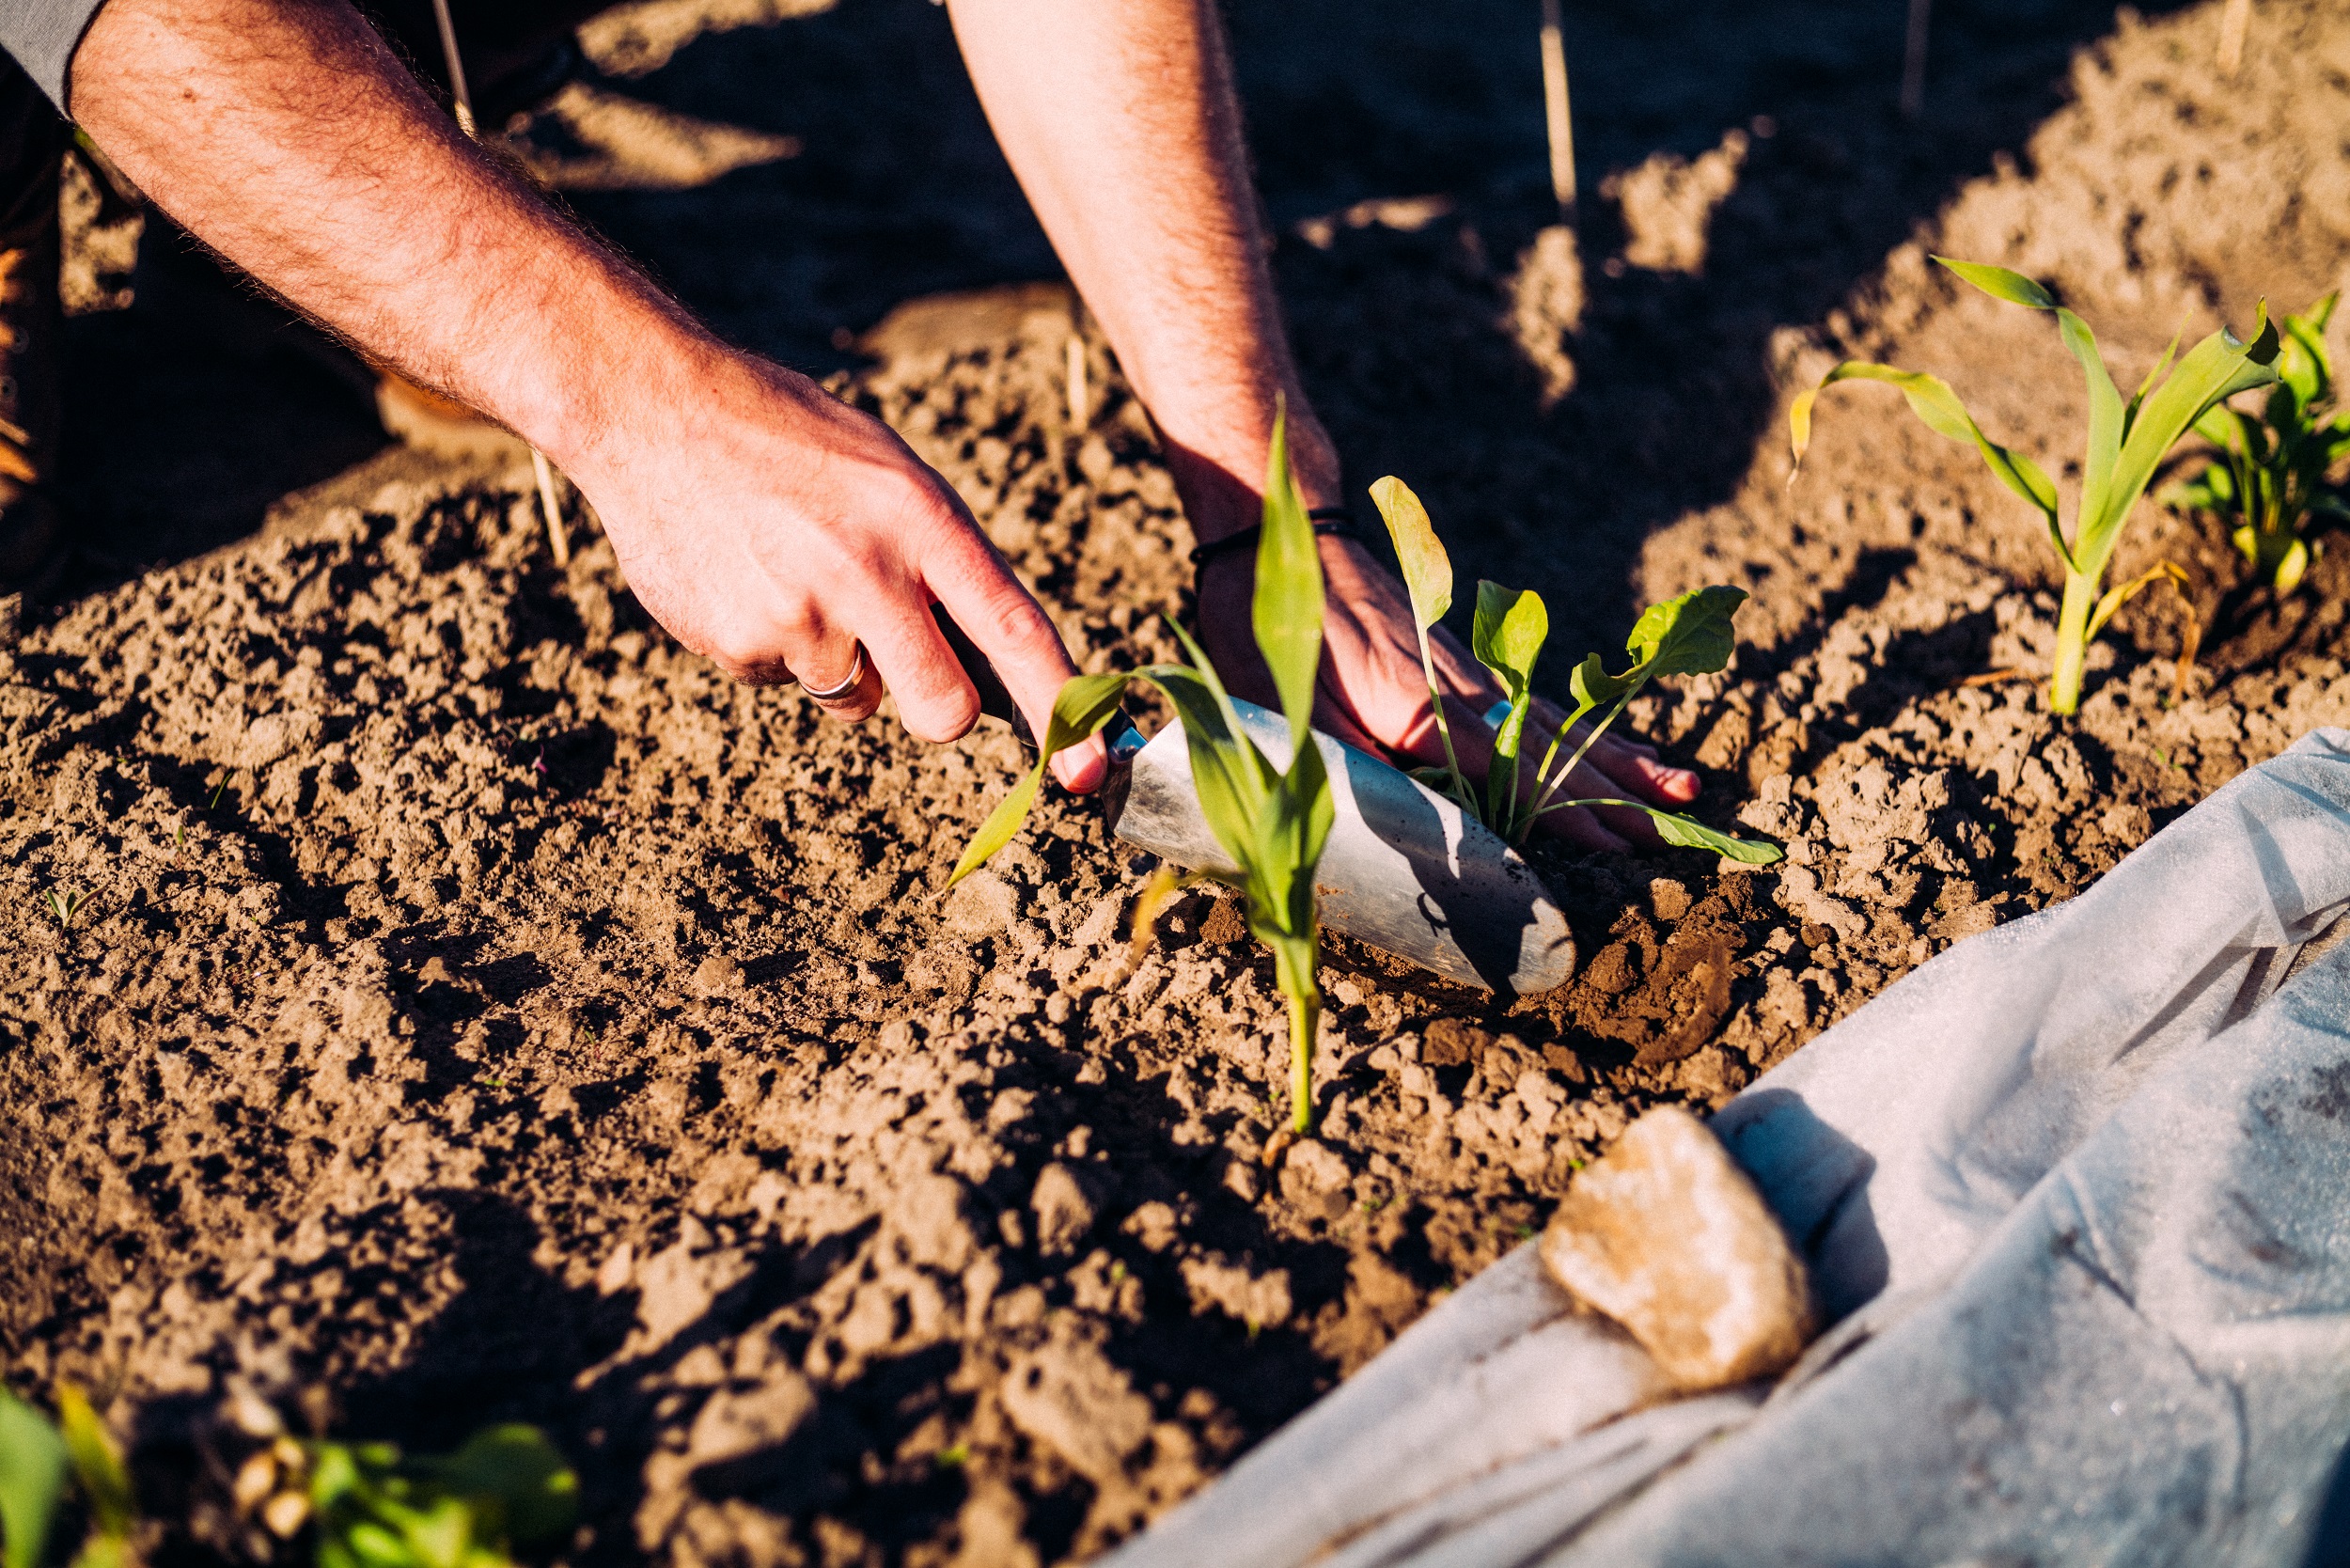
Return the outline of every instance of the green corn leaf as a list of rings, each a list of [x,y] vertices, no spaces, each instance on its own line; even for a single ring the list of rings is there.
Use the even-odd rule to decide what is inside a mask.
[[[1136,673],[1165,695],[1182,721],[1196,794],[1208,828],[1253,890],[1257,883],[1258,824],[1269,793],[1268,765],[1196,670],[1180,666],[1155,666]]]
[[[2205,411],[2190,428],[2202,438],[2224,450],[2234,451],[2242,449],[2238,425],[2242,416],[2223,405],[2218,405]]]
[[[2292,397],[2299,409],[2307,409],[2321,400],[2329,389],[2328,366],[2319,329],[2313,330],[2307,317],[2288,316],[2282,323],[2282,339],[2277,366],[2283,389]]]
[[[1871,362],[1847,361],[1831,369],[1817,386],[1797,396],[1790,409],[1791,442],[1798,469],[1809,445],[1812,406],[1820,392],[1838,382],[1854,379],[1879,381],[1900,388],[1916,416],[1932,430],[1953,441],[1972,442],[1994,475],[2013,493],[2037,508],[2044,515],[2052,542],[2070,569],[2074,557],[2061,533],[2055,485],[2030,458],[1992,442],[1977,426],[1953,390],[1937,377]]]
[[[525,1544],[554,1540],[569,1533],[576,1520],[578,1479],[559,1450],[536,1427],[507,1423],[477,1433],[454,1453],[431,1466],[434,1478],[444,1490],[471,1501],[483,1522],[485,1537]]]
[[[1453,577],[1449,556],[1437,538],[1426,510],[1415,493],[1398,478],[1388,475],[1372,483],[1370,493],[1387,527],[1401,566],[1418,628],[1424,631],[1439,622],[1450,607]]]
[[[1313,930],[1315,919],[1313,875],[1334,820],[1334,808],[1319,745],[1309,739],[1273,793],[1259,835],[1259,855],[1266,894],[1264,914],[1284,936],[1301,937]]]
[[[1127,677],[1116,674],[1072,677],[1058,695],[1046,736],[1035,764],[981,824],[945,884],[948,890],[980,866],[1016,836],[1040,792],[1045,769],[1053,756],[1100,731],[1115,714]]]
[[[1252,614],[1254,636],[1273,679],[1295,746],[1303,747],[1309,732],[1323,643],[1324,583],[1315,534],[1288,462],[1284,413],[1277,413],[1269,453]]]
[[[2071,569],[2092,578],[2101,574],[2130,511],[2153,478],[2161,460],[2194,423],[2231,395],[2273,382],[2280,337],[2262,305],[2252,339],[2238,340],[2223,327],[2206,337],[2185,355],[2166,381],[2148,396],[2129,431],[2107,489],[2095,496],[2084,494],[2080,523],[2069,562]]]
[[[2000,300],[2039,309],[2056,309],[2057,306],[2054,298],[2044,286],[2023,274],[1989,264],[1963,261],[1934,255],[1933,259],[1982,291]]]
[[[112,1438],[82,1390],[72,1384],[60,1384],[57,1390],[60,1435],[68,1451],[74,1477],[94,1527],[103,1535],[127,1536],[135,1526],[136,1509],[131,1480]]]
[[[2290,594],[2298,587],[2311,559],[2311,551],[2307,541],[2295,538],[2280,557],[2271,582],[2279,594]]]
[[[0,1564],[7,1568],[35,1568],[43,1548],[54,1512],[64,1487],[70,1457],[66,1444],[46,1418],[35,1409],[0,1388]]]
[[[1172,669],[1177,682],[1187,681],[1204,690],[1239,760],[1235,775],[1242,803],[1252,819],[1261,813],[1277,776],[1271,763],[1246,734],[1232,701],[1213,665],[1191,635],[1172,619],[1167,622],[1192,660],[1188,666],[1152,666],[1142,673]],[[1169,698],[1181,706],[1183,699],[1169,689]]]
[[[1717,672],[1727,666],[1734,648],[1732,619],[1736,608],[1748,597],[1745,589],[1724,586],[1713,586],[1692,590],[1645,609],[1627,640],[1626,648],[1636,660],[1636,670],[1642,678]]]
[[[2084,497],[2101,494],[2110,482],[2126,431],[2127,418],[2123,400],[2088,325],[2071,310],[2060,308],[2057,312],[2063,341],[2082,368],[2089,397],[2089,421],[2082,492]]]
[[[2149,392],[2158,384],[2175,357],[2184,335],[2184,324],[2167,346],[2164,352],[2135,391],[2125,410],[2124,426],[2124,440],[2129,430],[2134,428],[2139,411]]]

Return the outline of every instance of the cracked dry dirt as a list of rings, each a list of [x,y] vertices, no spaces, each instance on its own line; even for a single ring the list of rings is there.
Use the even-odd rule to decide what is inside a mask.
[[[258,539],[87,590],[0,655],[0,1365],[24,1391],[71,1374],[108,1395],[171,1536],[210,1560],[256,1549],[221,1504],[222,1399],[241,1388],[428,1449],[496,1418],[540,1422],[582,1466],[585,1560],[720,1563],[1021,1563],[1088,1558],[1189,1493],[1540,1223],[1572,1170],[1649,1103],[1714,1104],[1948,943],[2071,895],[2197,798],[2314,725],[2350,722],[2342,549],[2281,606],[2248,591],[2212,533],[2148,506],[2116,569],[2186,561],[2211,630],[2183,701],[2169,707],[2176,612],[2142,600],[2098,648],[2079,720],[2053,722],[2031,679],[1966,683],[1985,670],[2045,668],[2056,603],[2037,525],[1966,453],[1920,431],[1883,388],[1831,393],[1806,475],[1787,487],[1785,399],[1846,353],[1946,373],[1989,428],[2064,474],[2081,392],[2046,320],[1950,287],[1927,251],[2002,262],[2055,282],[2134,381],[2174,329],[2303,303],[2343,279],[2350,232],[2350,20],[2319,5],[2264,4],[2251,94],[2209,80],[2216,5],[2097,27],[2024,68],[1957,44],[1958,165],[1921,160],[1873,100],[1818,92],[1692,161],[1662,153],[1621,169],[1576,268],[1523,198],[1358,210],[1283,241],[1281,271],[1309,380],[1361,481],[1394,468],[1420,488],[1465,569],[1540,588],[1590,646],[1613,646],[1638,604],[1712,580],[1751,589],[1736,666],[1642,700],[1639,724],[1708,776],[1707,812],[1787,843],[1785,866],[1749,872],[1683,853],[1539,856],[1588,960],[1565,991],[1501,1005],[1332,943],[1318,1059],[1323,1131],[1267,1162],[1286,1051],[1269,966],[1229,905],[1194,896],[1139,958],[1123,937],[1142,858],[1108,848],[1086,803],[1051,798],[1018,846],[947,901],[933,889],[1019,761],[1000,730],[940,749],[825,722],[792,693],[735,688],[647,621],[596,538],[558,572],[535,530],[525,464],[391,450],[277,507]],[[1061,412],[1069,308],[1048,290],[898,316],[836,389],[887,419],[958,486],[1093,668],[1160,653],[1189,542],[1142,416],[1091,343],[1104,405],[1084,432]]]

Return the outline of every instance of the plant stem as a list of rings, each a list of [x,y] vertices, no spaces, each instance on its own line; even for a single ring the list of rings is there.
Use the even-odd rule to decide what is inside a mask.
[[[1313,1120],[1311,1090],[1311,1062],[1322,1002],[1318,988],[1309,980],[1301,992],[1292,991],[1288,996],[1292,1052],[1291,1090],[1293,1108],[1292,1126],[1301,1136],[1311,1131]]]
[[[1444,747],[1452,780],[1455,799],[1466,805],[1473,800],[1457,760],[1445,713],[1445,700],[1434,672],[1428,627],[1420,626],[1418,630],[1424,674],[1431,695],[1433,711]]]
[[[2072,715],[2078,707],[2088,635],[2088,624],[2098,596],[2098,578],[2085,573],[2068,572],[2060,615],[2055,660],[2049,688],[2051,710],[2060,715]]]
[[[1644,682],[1644,678],[1627,688],[1603,719],[1593,727],[1567,761],[1551,779],[1546,790],[1536,801],[1526,821],[1529,830],[1532,819],[1544,813],[1567,778],[1611,723],[1623,710]]]

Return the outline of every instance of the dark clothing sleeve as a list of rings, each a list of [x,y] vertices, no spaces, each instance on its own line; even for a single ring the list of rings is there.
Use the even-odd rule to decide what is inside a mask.
[[[103,0],[0,0],[0,45],[62,111],[66,102],[70,59]]]

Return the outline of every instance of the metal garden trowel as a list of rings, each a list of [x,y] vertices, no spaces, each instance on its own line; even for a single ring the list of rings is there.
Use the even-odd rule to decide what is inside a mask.
[[[1316,731],[1329,777],[1335,818],[1315,882],[1322,924],[1465,984],[1525,996],[1546,992],[1570,980],[1575,952],[1566,919],[1531,867],[1508,844],[1472,817],[1385,761]],[[1238,873],[1199,812],[1180,722],[1148,741],[1121,715],[1106,729],[1112,774],[1101,795],[1108,826],[1120,839],[1184,868],[1213,873]],[[940,626],[979,690],[983,713],[1004,719],[1031,749],[1034,738],[990,665],[942,613]],[[1287,723],[1268,710],[1235,699],[1234,707],[1250,737],[1276,767],[1287,768],[1291,755]]]

